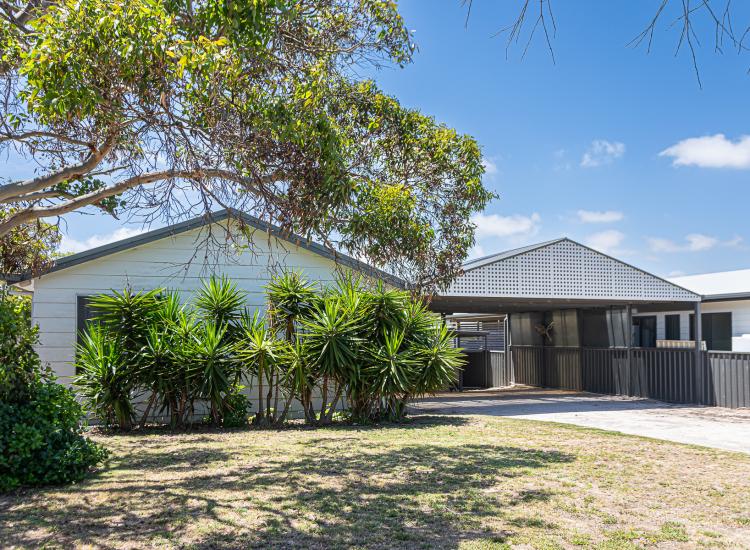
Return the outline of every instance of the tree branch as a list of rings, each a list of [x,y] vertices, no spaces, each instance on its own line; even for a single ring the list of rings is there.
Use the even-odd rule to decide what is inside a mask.
[[[52,173],[23,181],[10,183],[0,186],[0,203],[5,202],[8,198],[17,197],[45,189],[66,181],[86,174],[99,165],[104,158],[112,149],[115,143],[115,134],[109,138],[105,142],[100,148],[92,151],[85,160],[80,163],[69,166]]]
[[[35,138],[51,138],[66,143],[79,146],[87,147],[93,151],[95,148],[95,144],[71,138],[51,132],[39,131],[30,131],[15,135],[11,134],[0,135],[0,143],[8,141],[23,141]]]
[[[219,169],[200,169],[196,170],[166,170],[139,175],[121,181],[106,188],[91,192],[54,205],[45,207],[35,206],[21,211],[0,222],[0,239],[16,227],[41,218],[63,215],[86,206],[92,205],[107,198],[118,195],[132,188],[162,180],[177,179],[222,179],[242,184],[247,189],[257,189],[258,185],[268,184],[281,179],[281,174],[272,174],[255,180],[227,170]]]

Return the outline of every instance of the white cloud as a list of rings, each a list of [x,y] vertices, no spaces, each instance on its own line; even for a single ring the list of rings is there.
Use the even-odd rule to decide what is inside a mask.
[[[592,248],[607,253],[611,253],[615,252],[625,239],[625,235],[621,232],[616,230],[608,230],[596,233],[595,233],[586,238],[585,243]]]
[[[737,236],[731,239],[724,241],[712,236],[694,233],[687,235],[682,243],[676,242],[670,239],[662,238],[650,238],[647,240],[650,248],[653,252],[663,252],[667,253],[680,252],[697,252],[709,250],[718,246],[729,247],[739,247],[742,243],[742,238]]]
[[[487,255],[484,248],[481,244],[477,244],[469,251],[468,255],[467,260],[470,260],[482,257]]]
[[[102,234],[94,235],[84,240],[77,240],[65,235],[63,236],[60,247],[61,252],[68,253],[76,253],[131,237],[143,233],[145,229],[122,227],[108,234]]]
[[[482,165],[484,166],[486,175],[495,175],[498,171],[497,166],[494,161],[484,156],[482,160]]]
[[[578,210],[577,215],[580,222],[585,223],[610,223],[620,221],[625,217],[621,211],[598,211]]]
[[[726,138],[724,134],[715,134],[715,135],[690,138],[681,141],[659,153],[660,156],[671,157],[673,166],[695,166],[713,168],[723,168],[750,169],[750,136],[742,136],[734,142]]]
[[[538,232],[541,219],[539,213],[534,213],[529,216],[519,215],[502,216],[495,214],[477,214],[472,217],[472,221],[476,226],[476,235],[478,239],[490,237],[505,238],[509,237],[528,236],[532,235]]]
[[[584,154],[579,165],[583,167],[595,167],[611,163],[624,155],[626,148],[624,143],[620,142],[613,142],[605,140],[594,140]]]

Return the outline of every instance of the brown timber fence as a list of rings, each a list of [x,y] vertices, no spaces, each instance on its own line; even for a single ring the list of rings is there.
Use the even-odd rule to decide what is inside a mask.
[[[700,404],[734,408],[750,407],[750,353],[724,352],[702,352],[702,359],[696,367],[696,350],[657,348],[598,348],[511,346],[512,368],[516,383],[538,386],[586,391],[598,393],[649,398],[675,403]]]

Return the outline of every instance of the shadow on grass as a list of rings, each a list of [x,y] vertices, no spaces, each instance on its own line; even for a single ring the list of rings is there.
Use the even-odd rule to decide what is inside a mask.
[[[60,546],[89,545],[98,547],[143,546],[162,538],[175,544],[209,548],[272,547],[456,547],[461,540],[488,535],[478,531],[482,518],[500,515],[514,500],[485,489],[510,482],[510,478],[574,460],[572,455],[550,451],[476,443],[457,445],[447,435],[428,443],[415,442],[408,434],[386,448],[356,432],[391,428],[336,426],[335,437],[326,438],[327,429],[312,438],[303,438],[283,451],[252,446],[252,441],[232,440],[236,448],[210,449],[190,441],[176,452],[152,447],[141,456],[137,453],[118,459],[111,470],[75,487],[45,491],[28,491],[0,499],[0,535],[5,545],[38,546],[48,541]],[[395,425],[405,429],[461,425],[441,417]],[[544,500],[548,494],[516,494],[515,500]],[[40,527],[53,533],[49,539],[34,540]],[[351,432],[352,437],[341,438],[341,432]]]

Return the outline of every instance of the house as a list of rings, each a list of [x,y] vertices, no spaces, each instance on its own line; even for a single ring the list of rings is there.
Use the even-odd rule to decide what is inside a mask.
[[[49,271],[35,278],[26,277],[17,283],[22,288],[33,288],[32,318],[39,327],[39,357],[50,365],[62,383],[70,383],[75,373],[73,365],[77,336],[91,314],[87,307],[87,298],[93,295],[122,289],[128,285],[135,290],[147,290],[163,287],[179,291],[186,297],[200,287],[202,279],[216,273],[226,275],[247,293],[248,306],[265,308],[264,288],[272,275],[284,269],[301,270],[311,281],[332,282],[341,269],[353,269],[367,276],[383,279],[397,286],[400,282],[390,275],[345,255],[338,254],[323,246],[294,235],[285,234],[278,228],[249,215],[228,209],[209,215],[159,229],[59,259]],[[221,241],[222,246],[209,246],[212,240]]]
[[[702,296],[702,328],[703,338],[709,350],[746,352],[750,351],[750,269],[745,269],[677,277],[669,279],[674,283],[694,291]],[[668,340],[693,340],[692,319],[684,313],[668,312],[661,312],[656,315],[656,326],[657,338]]]
[[[727,406],[750,406],[750,354],[728,354],[711,349],[723,345],[723,322],[717,295],[704,297],[697,291],[647,272],[567,238],[562,238],[487,256],[465,263],[464,273],[431,299],[431,308],[447,316],[458,330],[458,339],[473,341],[466,346],[469,362],[463,374],[464,384],[495,388],[506,380],[531,385],[654,398],[667,401]],[[678,333],[683,341],[681,347],[656,347]],[[703,322],[690,329],[690,319],[703,318]],[[687,340],[707,342],[707,350]],[[491,342],[502,342],[503,349],[493,349]],[[676,331],[671,316],[681,320]],[[702,336],[705,327],[709,342]]]

